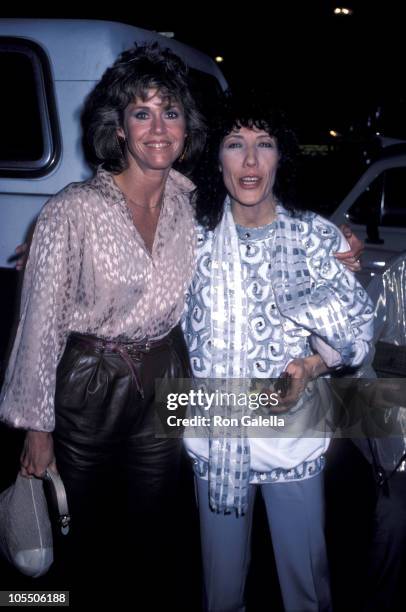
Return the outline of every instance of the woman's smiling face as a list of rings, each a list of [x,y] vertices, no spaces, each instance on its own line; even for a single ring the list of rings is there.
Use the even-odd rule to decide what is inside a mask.
[[[183,150],[186,134],[186,123],[183,109],[180,103],[175,101],[169,102],[161,97],[156,90],[149,90],[146,100],[137,99],[128,105],[124,112],[123,127],[119,129],[117,133],[120,138],[126,138],[126,152],[127,160],[130,165],[135,162],[143,170],[153,169],[164,170],[170,169]]]

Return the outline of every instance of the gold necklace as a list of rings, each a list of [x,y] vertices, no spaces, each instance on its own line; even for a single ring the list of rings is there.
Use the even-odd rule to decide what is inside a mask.
[[[153,206],[143,205],[139,204],[127,195],[125,195],[126,200],[130,202],[134,205],[139,207],[145,209],[145,210],[154,209],[161,206],[162,204],[162,198],[160,198],[160,200],[157,204]]]

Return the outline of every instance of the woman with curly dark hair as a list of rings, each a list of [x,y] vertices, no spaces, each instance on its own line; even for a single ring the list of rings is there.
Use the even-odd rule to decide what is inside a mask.
[[[358,366],[367,354],[372,334],[372,304],[352,274],[333,255],[349,248],[344,237],[334,225],[315,214],[295,208],[293,185],[297,140],[280,113],[249,97],[243,100],[229,98],[211,131],[205,160],[202,164],[196,207],[200,224],[197,272],[190,288],[184,328],[194,376],[213,391],[240,392],[249,398],[255,389],[274,390],[271,406],[277,402],[271,425],[268,418],[263,427],[231,399],[210,422],[206,437],[186,431],[185,443],[194,466],[200,517],[206,610],[245,610],[244,589],[249,563],[250,536],[255,495],[260,488],[267,512],[285,610],[322,611],[331,610],[328,567],[323,525],[324,519],[323,479],[324,456],[329,443],[329,432],[320,416],[330,403],[322,375],[329,367]],[[241,425],[234,431],[232,416]],[[258,427],[250,436],[250,422]],[[271,380],[281,378],[274,387]],[[322,352],[324,360],[312,348]]]
[[[0,418],[12,426],[28,430],[21,459],[22,475],[41,477],[47,468],[58,469],[65,484],[72,520],[70,536],[75,573],[86,582],[95,568],[113,570],[104,547],[121,540],[120,558],[125,559],[124,547],[134,555],[130,573],[145,567],[145,576],[153,577],[157,550],[170,552],[166,539],[173,531],[171,519],[177,487],[181,440],[155,438],[154,418],[155,379],[188,376],[188,358],[179,322],[195,263],[195,226],[190,198],[195,185],[172,166],[188,169],[205,144],[205,125],[189,89],[187,68],[179,57],[153,43],[125,51],[102,77],[86,101],[84,115],[85,141],[98,171],[93,179],[69,185],[47,202],[38,219],[25,272],[20,321],[2,392]]]

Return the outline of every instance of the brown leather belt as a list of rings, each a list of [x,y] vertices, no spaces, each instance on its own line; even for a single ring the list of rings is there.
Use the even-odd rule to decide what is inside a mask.
[[[77,345],[81,345],[85,348],[90,348],[96,352],[118,354],[127,365],[132,375],[138,391],[143,399],[144,395],[141,381],[136,366],[142,362],[143,356],[155,350],[172,344],[171,333],[161,339],[153,340],[148,340],[141,342],[121,342],[117,340],[108,340],[94,336],[75,332],[70,334],[69,339]]]

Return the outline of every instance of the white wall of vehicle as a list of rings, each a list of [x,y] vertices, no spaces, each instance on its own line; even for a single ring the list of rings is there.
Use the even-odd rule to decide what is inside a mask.
[[[404,205],[405,223],[391,226],[380,224],[377,227],[381,244],[368,238],[367,224],[350,221],[348,216],[351,208],[373,182],[385,172],[395,168],[406,168],[406,155],[394,155],[384,159],[378,160],[371,165],[360,178],[329,219],[336,224],[349,223],[357,236],[365,242],[365,250],[362,256],[362,270],[358,275],[360,281],[366,287],[374,275],[381,274],[386,268],[390,261],[406,249],[406,201]]]

